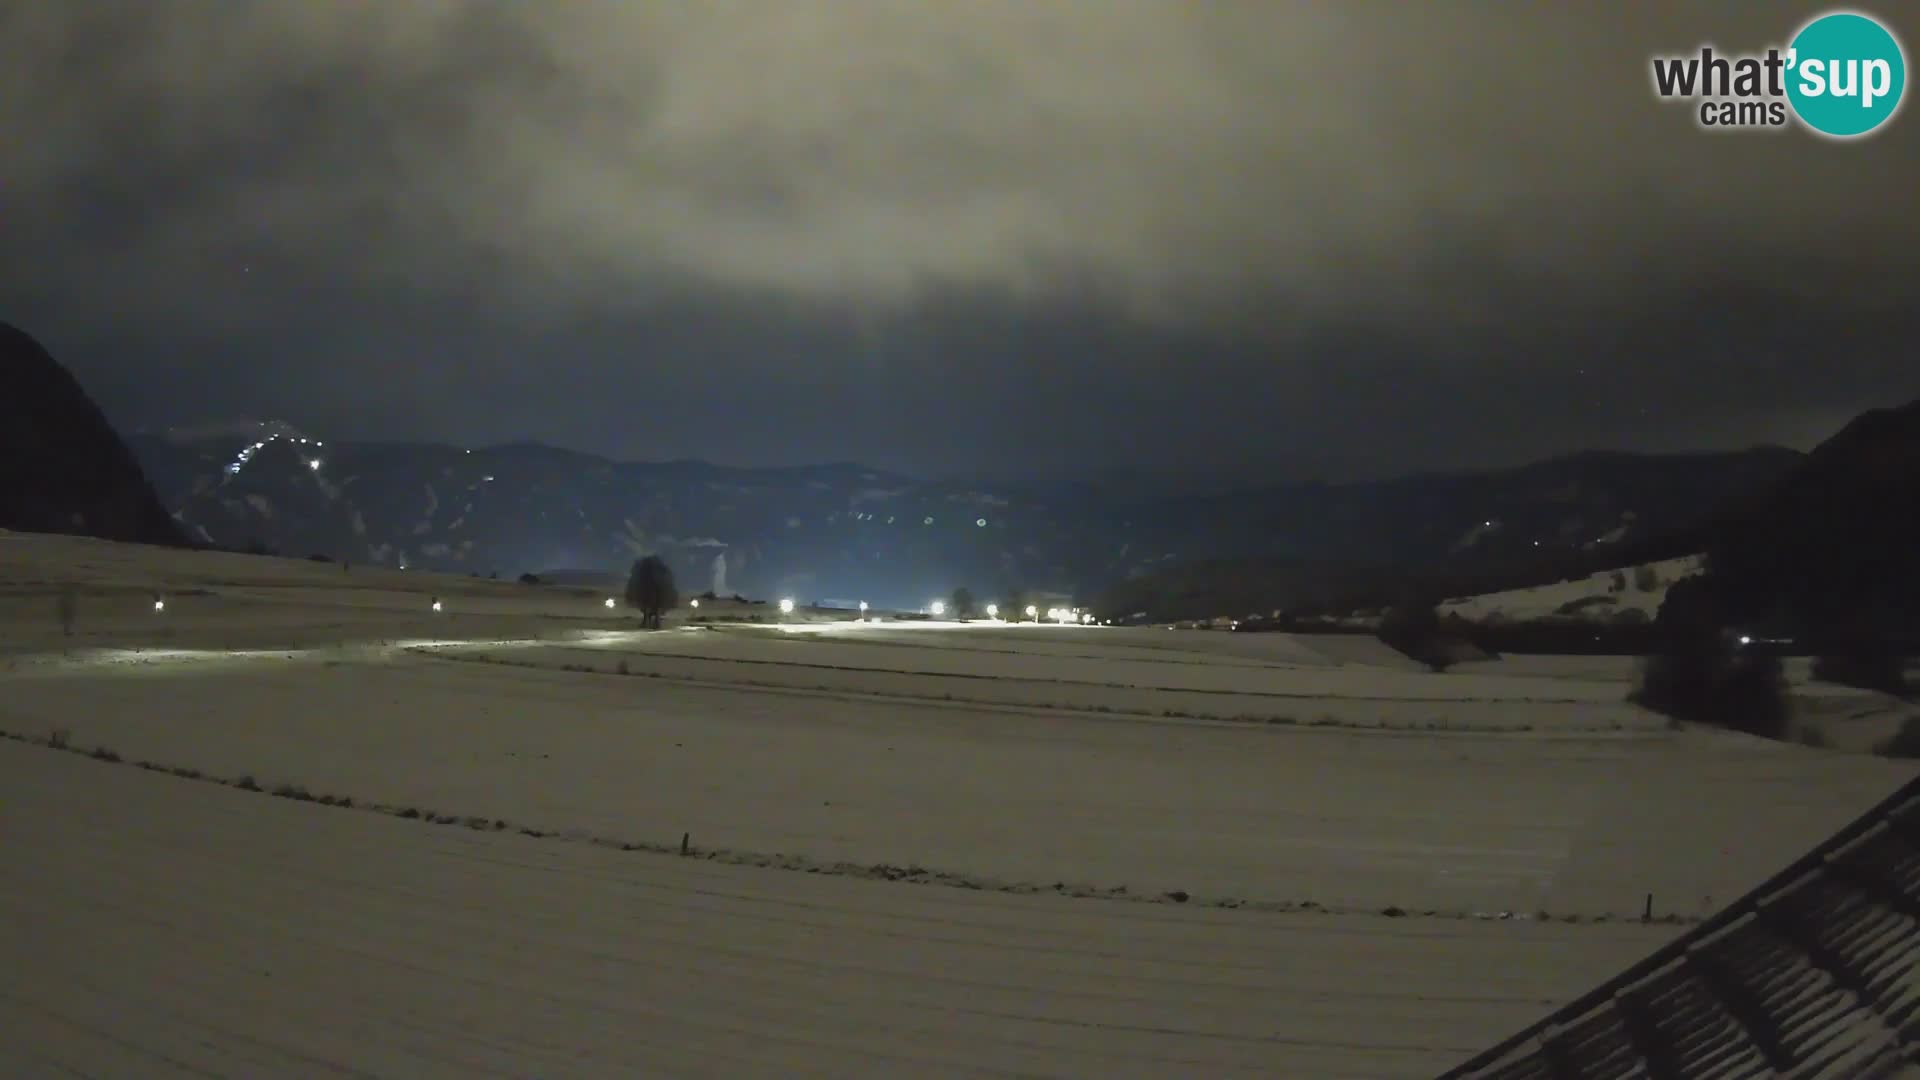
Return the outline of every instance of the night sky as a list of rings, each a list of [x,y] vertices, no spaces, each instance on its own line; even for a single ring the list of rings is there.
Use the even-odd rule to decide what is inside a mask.
[[[40,337],[126,430],[244,416],[286,418],[325,437],[544,442],[634,459],[696,458],[745,465],[854,461],[926,475],[1280,480],[1515,463],[1579,448],[1668,449],[1812,444],[1861,409],[1920,398],[1920,118],[1910,106],[1875,137],[1839,144],[1797,130],[1709,134],[1650,89],[1651,54],[1778,45],[1819,8],[1790,4],[1390,4],[1053,0],[538,3],[17,0],[0,9],[0,315]],[[1913,62],[1920,29],[1914,7],[1883,5]]]

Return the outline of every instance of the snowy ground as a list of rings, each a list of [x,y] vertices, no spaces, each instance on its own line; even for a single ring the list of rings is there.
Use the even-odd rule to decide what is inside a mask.
[[[22,1074],[261,1075],[349,1068],[373,1074],[1430,1076],[1626,965],[1683,927],[1636,920],[1648,892],[1662,917],[1697,918],[1756,883],[1913,774],[1910,765],[1711,733],[1674,732],[1620,701],[1631,669],[1599,662],[1501,661],[1455,675],[1421,673],[1346,639],[1083,628],[844,623],[638,632],[594,595],[439,577],[0,534],[0,732],[112,748],[120,763],[0,740],[0,966],[28,974],[0,990],[0,1043]],[[60,635],[52,600],[65,580],[86,586],[75,638]],[[220,785],[245,775],[269,792],[352,797],[352,810]]]
[[[1455,614],[1474,622],[1496,620],[1519,621],[1577,614],[1581,618],[1608,621],[1630,611],[1650,619],[1657,614],[1669,586],[1699,570],[1701,557],[1691,556],[1602,572],[1554,584],[1451,599],[1438,607],[1443,616]],[[1651,577],[1643,583],[1641,573],[1650,573]]]

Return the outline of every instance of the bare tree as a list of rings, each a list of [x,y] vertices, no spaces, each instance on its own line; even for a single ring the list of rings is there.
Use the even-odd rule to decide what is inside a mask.
[[[954,616],[961,621],[965,621],[974,615],[976,606],[975,598],[969,589],[963,586],[954,590],[950,597],[950,601]]]

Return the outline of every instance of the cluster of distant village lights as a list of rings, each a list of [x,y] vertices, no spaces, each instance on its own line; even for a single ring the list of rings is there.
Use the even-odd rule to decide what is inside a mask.
[[[230,477],[239,475],[257,453],[270,443],[286,438],[291,442],[323,448],[324,442],[296,436],[284,436],[277,433],[243,447],[236,456],[235,460],[227,465],[225,471]],[[323,462],[319,457],[303,459],[310,470],[316,472],[322,468]],[[857,512],[852,515],[854,520],[875,520],[877,514]],[[985,517],[978,517],[972,522],[976,527],[985,529],[989,523]],[[934,525],[934,516],[928,515],[923,518],[923,525]],[[895,516],[890,516],[885,520],[891,525],[896,520]],[[494,478],[490,475],[483,478],[490,483]],[[473,451],[465,448],[462,453],[470,455]]]
[[[271,434],[265,440],[257,441],[241,449],[235,460],[226,467],[226,472],[231,476],[237,476],[257,452],[264,448],[268,442],[278,441],[282,436],[278,434]],[[288,436],[289,440],[318,448],[325,447],[322,441],[298,437]],[[309,458],[306,462],[310,470],[317,472],[323,466],[320,458]]]

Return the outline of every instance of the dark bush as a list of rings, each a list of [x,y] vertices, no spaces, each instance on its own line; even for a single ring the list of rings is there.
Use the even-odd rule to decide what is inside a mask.
[[[1790,717],[1786,680],[1779,657],[1770,654],[1743,654],[1734,659],[1718,684],[1712,711],[1705,721],[1725,728],[1771,739],[1782,739],[1788,733]]]
[[[1381,622],[1377,634],[1381,641],[1436,672],[1444,672],[1452,663],[1448,640],[1434,604],[1416,600],[1411,600],[1391,609]]]
[[[1920,759],[1920,714],[1907,717],[1896,734],[1876,746],[1875,752],[1883,756],[1907,759]]]
[[[1820,681],[1880,691],[1898,696],[1905,696],[1911,692],[1911,685],[1906,678],[1904,658],[1888,653],[1876,654],[1824,654],[1815,658],[1812,669],[1813,678]]]
[[[1911,689],[1905,673],[1906,658],[1889,633],[1870,627],[1823,628],[1814,632],[1813,637],[1817,655],[1813,665],[1813,676],[1818,680],[1905,696]]]

